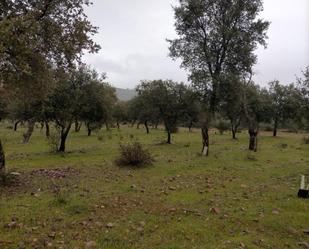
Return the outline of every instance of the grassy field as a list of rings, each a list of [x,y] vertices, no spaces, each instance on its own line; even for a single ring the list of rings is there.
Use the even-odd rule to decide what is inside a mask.
[[[14,131],[4,128],[8,125],[2,124],[0,131],[0,137],[4,138],[8,170],[21,173],[16,184],[9,187],[0,187],[0,248],[95,248],[118,249],[175,249],[250,248],[307,248],[309,241],[309,200],[297,199],[297,193],[301,174],[309,175],[309,145],[302,143],[303,134],[279,133],[279,137],[273,138],[270,133],[263,133],[259,139],[259,153],[250,153],[247,149],[248,138],[246,132],[240,133],[238,141],[233,141],[230,134],[221,135],[212,133],[210,155],[207,159],[199,155],[201,148],[201,139],[199,130],[190,133],[184,130],[173,136],[173,145],[161,144],[165,136],[164,130],[152,130],[148,136],[143,129],[122,127],[121,131],[113,130],[109,132],[103,130],[88,138],[85,131],[69,134],[66,154],[52,154],[41,130],[37,128],[28,145],[20,144],[23,130]],[[120,168],[113,163],[119,154],[119,144],[139,140],[150,150],[156,161],[152,166],[139,169]]]

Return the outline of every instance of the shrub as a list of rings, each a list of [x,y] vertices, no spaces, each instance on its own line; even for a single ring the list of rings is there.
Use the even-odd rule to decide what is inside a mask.
[[[47,139],[47,142],[50,148],[50,151],[53,152],[57,152],[58,150],[60,138],[60,133],[58,132],[52,132]]]
[[[149,151],[143,148],[142,144],[138,143],[140,142],[136,142],[132,144],[122,145],[120,145],[120,156],[116,161],[117,165],[122,166],[129,166],[138,167],[153,164],[154,160]]]
[[[230,124],[228,122],[221,120],[219,121],[215,124],[215,128],[217,128],[218,129],[220,134],[222,135],[224,132],[224,131],[228,131],[230,128]]]
[[[264,131],[268,132],[272,132],[273,131],[273,127],[269,125],[267,125],[264,127]]]

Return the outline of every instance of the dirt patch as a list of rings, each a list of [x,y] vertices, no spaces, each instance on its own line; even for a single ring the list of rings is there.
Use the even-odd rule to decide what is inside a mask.
[[[42,176],[51,179],[63,179],[73,175],[76,175],[80,172],[70,167],[66,167],[67,168],[44,169],[40,169],[31,171],[30,176]]]

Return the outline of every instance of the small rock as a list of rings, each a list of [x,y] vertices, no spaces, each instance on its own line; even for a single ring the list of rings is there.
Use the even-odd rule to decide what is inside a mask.
[[[93,248],[97,246],[95,245],[97,245],[95,241],[88,241],[90,242],[86,242],[85,245],[86,248]]]
[[[216,214],[220,214],[220,209],[216,207],[212,208],[211,207],[210,212]]]
[[[10,175],[15,176],[20,176],[21,174],[17,172],[11,172]]]
[[[304,233],[309,235],[309,229],[305,229],[307,230],[303,230],[303,234]]]
[[[298,233],[296,229],[292,227],[288,227],[288,232],[291,234],[296,235]]]
[[[48,237],[54,239],[56,238],[56,234],[57,233],[53,232],[49,234]]]
[[[273,209],[272,212],[272,214],[278,215],[280,213],[278,209]]]
[[[18,227],[18,225],[16,221],[13,221],[5,225],[5,228],[12,229],[14,229]]]
[[[106,227],[110,229],[114,227],[114,224],[113,223],[109,223],[105,225],[107,226]]]
[[[103,227],[103,223],[99,222],[95,222],[95,225],[100,228]]]
[[[308,243],[304,241],[305,242],[299,242],[298,245],[304,247],[302,248],[308,249],[309,248],[309,244]]]

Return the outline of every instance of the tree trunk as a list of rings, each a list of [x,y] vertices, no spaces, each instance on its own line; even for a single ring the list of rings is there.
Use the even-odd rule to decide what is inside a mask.
[[[167,139],[167,144],[171,144],[171,131],[169,129],[165,129],[167,130],[167,136],[168,134]]]
[[[147,134],[151,133],[149,131],[148,122],[146,120],[144,124],[146,129]]]
[[[140,122],[138,122],[137,125],[137,129],[141,128],[140,127]]]
[[[75,128],[74,129],[76,133],[80,132],[81,126],[82,126],[82,122],[79,123],[77,119],[75,122]]]
[[[203,143],[202,154],[204,156],[208,156],[209,154],[209,131],[208,127],[202,127],[202,145]]]
[[[3,173],[5,173],[5,156],[4,151],[1,140],[0,138],[0,174]]]
[[[277,131],[278,123],[277,119],[275,119],[273,133],[273,137],[276,137],[277,135]]]
[[[232,127],[232,137],[235,141],[237,138],[236,139],[236,134],[237,130],[236,132],[235,127]]]
[[[50,136],[50,129],[49,124],[46,120],[45,122],[46,133],[46,137],[49,138]]]
[[[106,130],[109,131],[110,130],[109,125],[108,123],[105,123],[106,127]]]
[[[239,118],[235,120],[231,119],[231,125],[232,137],[235,141],[237,139],[236,135],[238,130],[239,125],[240,127],[241,119]]]
[[[257,152],[257,144],[258,146],[257,141],[258,131],[252,128],[250,128],[249,131],[249,137],[250,135],[249,142],[249,150],[256,152]]]
[[[16,121],[14,124],[14,131],[17,131],[18,125],[20,122],[21,121]]]
[[[116,122],[117,128],[119,131],[120,129],[120,125],[118,121]]]
[[[191,121],[188,127],[189,129],[190,134],[192,131],[193,122]]]
[[[71,122],[67,127],[62,129],[61,132],[61,138],[60,145],[58,151],[59,152],[65,152],[65,146],[67,137],[69,133],[71,126]]]
[[[88,131],[87,135],[90,136],[91,136],[92,130],[90,126],[90,123],[88,123],[86,124],[87,128],[87,133]]]
[[[235,141],[237,139],[236,134],[237,134],[238,126],[240,125],[235,124],[237,125],[233,124],[235,125],[232,125],[232,137]]]
[[[35,122],[33,121],[28,121],[28,127],[27,131],[23,134],[23,143],[26,144],[28,143],[34,130],[35,124]]]

